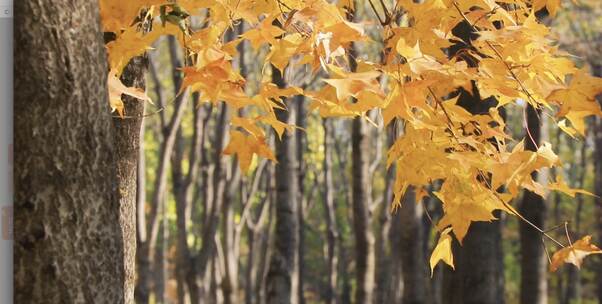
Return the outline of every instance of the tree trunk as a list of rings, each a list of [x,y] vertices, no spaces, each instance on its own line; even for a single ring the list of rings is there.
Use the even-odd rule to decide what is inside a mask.
[[[401,208],[396,211],[400,213],[400,218],[402,229],[397,233],[401,244],[401,258],[403,278],[403,303],[426,303],[426,282],[428,276],[427,261],[424,250],[423,243],[424,238],[423,219],[423,210],[422,203],[417,203],[415,193],[413,188],[409,188],[404,197]],[[398,168],[400,171],[404,168]]]
[[[356,273],[357,287],[355,297],[355,303],[372,303],[373,292],[374,288],[375,270],[374,237],[371,224],[372,224],[371,213],[369,209],[370,205],[370,198],[368,194],[369,180],[367,152],[370,148],[369,141],[366,132],[366,123],[360,118],[354,118],[352,126],[352,180],[353,194],[352,198],[353,210],[353,224],[355,240],[356,262]]]
[[[596,220],[595,222],[597,230],[597,244],[602,244],[602,118],[597,117],[596,120],[594,135],[595,136],[594,141],[595,146],[594,155],[594,164],[595,168],[594,181],[594,186],[596,197],[594,197],[595,203],[595,215]],[[602,258],[599,257],[596,273],[597,285],[597,293],[598,303],[602,303]],[[592,67],[594,75],[598,77],[602,77],[602,66],[597,64]]]
[[[223,223],[222,227],[224,259],[224,276],[222,286],[224,297],[224,303],[229,304],[234,304],[239,303],[238,296],[238,241],[236,237],[236,228],[237,224],[234,219],[235,213],[232,205],[234,193],[239,182],[239,178],[231,178],[228,182],[227,192],[225,194],[223,207],[222,209]],[[233,164],[231,167],[231,171],[230,176],[240,176],[240,172],[237,164]]]
[[[527,223],[519,221],[521,264],[520,302],[524,304],[542,304],[547,303],[547,262],[544,250],[541,241],[541,234]],[[538,227],[544,229],[544,224],[546,209],[544,198],[526,189],[523,198],[519,205],[518,212],[526,219]],[[541,135],[540,113],[530,105],[527,108],[527,125],[529,134],[526,135],[525,144],[526,150],[536,151],[539,144]],[[547,180],[547,176],[541,176],[538,178],[542,181]],[[534,180],[538,179],[537,173],[532,174]]]
[[[377,256],[379,260],[377,273],[379,277],[378,282],[379,295],[377,297],[377,303],[401,303],[403,290],[403,283],[401,261],[401,250],[399,234],[403,228],[399,219],[400,214],[397,210],[393,215],[390,208],[393,201],[393,188],[395,177],[395,164],[391,164],[391,167],[386,168],[383,204],[380,217],[381,225],[381,234],[378,247],[385,248],[385,244],[388,245],[388,253],[383,248]],[[396,138],[396,123],[391,123],[386,128],[386,138],[387,150],[392,146]]]
[[[276,304],[293,303],[298,303],[298,260],[299,228],[298,207],[298,180],[294,133],[286,133],[276,143],[276,156],[278,164],[276,166],[276,213],[275,236],[275,246],[271,258],[267,279],[267,302]],[[277,110],[276,115],[280,121],[293,124],[295,120],[295,107],[289,106],[289,111]],[[280,88],[284,88],[286,84],[280,71],[273,67],[272,72],[273,82]]]
[[[168,278],[168,264],[167,257],[169,242],[169,223],[166,208],[161,208],[161,220],[159,232],[160,240],[160,245],[155,247],[154,268],[153,270],[154,284],[155,302],[161,304],[166,302],[166,286]]]
[[[444,278],[444,290],[443,303],[456,304],[466,304],[489,303],[493,304],[504,303],[503,284],[503,278],[501,250],[501,224],[499,220],[492,222],[473,222],[461,246],[454,240],[453,249],[454,255],[455,271],[446,271]]]
[[[305,107],[305,96],[299,95],[294,97],[293,103],[296,108],[296,125],[300,128],[295,130],[296,150],[296,154],[298,166],[298,175],[297,180],[298,184],[297,195],[298,195],[297,212],[299,225],[298,230],[298,296],[298,304],[305,304],[304,289],[304,283],[305,269],[304,265],[305,247],[305,207],[307,204],[308,196],[305,192],[305,182],[306,166],[304,157],[304,153],[307,146],[307,134],[305,130],[307,129],[307,113]]]
[[[581,274],[578,268],[573,265],[568,265],[567,272],[567,280],[565,297],[563,303],[567,304],[576,303],[581,303]],[[586,160],[587,154],[587,141],[583,141],[581,144],[581,149],[576,151],[575,159],[579,159],[579,164],[578,168],[573,168],[573,170],[577,171],[575,179],[576,179],[576,183],[574,187],[578,189],[584,189],[585,187],[586,168],[587,164]],[[571,230],[569,230],[571,236],[571,240],[579,239],[581,235],[581,230],[582,214],[584,203],[584,199],[583,194],[578,193],[576,196],[576,207],[574,213],[574,222],[571,223]]]
[[[324,139],[324,158],[323,162],[324,178],[324,204],[327,226],[327,268],[328,284],[325,296],[325,303],[332,304],[338,303],[337,299],[338,259],[338,248],[339,230],[337,224],[335,197],[335,190],[333,180],[333,176],[332,143],[334,135],[332,121],[329,119],[323,119]]]
[[[159,153],[159,162],[156,173],[156,178],[153,187],[153,192],[146,230],[148,234],[145,242],[140,242],[138,251],[136,252],[138,264],[138,282],[136,288],[136,298],[138,303],[148,303],[151,285],[151,272],[154,254],[159,231],[159,221],[161,217],[158,216],[159,211],[164,207],[167,190],[167,179],[169,164],[173,152],[178,130],[184,115],[185,107],[189,100],[187,92],[177,96],[174,102],[175,108],[171,117],[165,126],[161,126],[163,135]],[[175,71],[181,66],[172,55],[172,70]],[[174,82],[174,87],[179,88],[180,83]],[[155,83],[155,85],[160,85],[160,83]]]
[[[136,273],[135,269],[136,253],[136,215],[137,183],[140,135],[144,111],[145,102],[132,97],[124,96],[125,113],[132,118],[122,119],[117,117],[113,118],[115,132],[114,137],[117,158],[117,171],[118,193],[120,206],[120,219],[125,243],[128,249],[125,253],[125,265],[127,280],[131,284],[126,287],[128,293],[134,295]],[[124,70],[120,80],[128,87],[145,88],[145,73],[147,62],[145,57],[134,57]]]
[[[209,209],[205,211],[206,215],[206,220],[203,225],[202,238],[202,245],[198,254],[194,259],[194,267],[196,267],[196,273],[197,281],[207,278],[207,272],[213,262],[214,254],[216,250],[216,236],[220,221],[220,216],[224,200],[224,196],[227,190],[226,184],[227,180],[228,165],[222,156],[222,152],[225,144],[229,138],[227,130],[230,114],[230,109],[226,104],[222,104],[220,113],[217,121],[212,153],[215,164],[213,171],[211,184],[212,194],[210,198],[211,203],[207,205]],[[189,288],[196,288],[190,291],[191,303],[195,304],[201,303],[202,299],[200,292],[201,284],[198,283],[193,286],[189,285]],[[218,274],[220,282],[222,278],[222,274]]]
[[[20,227],[15,235],[14,252],[14,279],[15,303],[133,303],[133,253],[135,249],[135,233],[134,220],[136,160],[130,168],[120,167],[126,159],[119,162],[118,155],[124,155],[123,147],[115,147],[112,122],[107,103],[106,74],[107,68],[97,2],[77,1],[18,1],[13,5],[19,18],[15,18],[15,72],[14,102],[15,125],[14,142],[16,152],[14,156],[15,170],[15,227]],[[126,169],[132,169],[132,189],[118,180],[130,175]],[[134,158],[138,158],[136,142],[128,139]],[[120,189],[127,194],[120,198]]]
[[[462,245],[454,240],[452,249],[454,254],[455,272],[448,267],[444,276],[443,289],[445,293],[443,297],[443,303],[456,304],[500,304],[504,303],[504,272],[502,244],[502,224],[499,219],[492,222],[472,222]],[[481,101],[477,91],[471,93],[462,92],[458,102],[473,113],[486,113],[487,109],[493,102],[485,100]],[[495,217],[500,218],[500,212],[494,212]]]
[[[369,156],[368,152],[371,149],[370,138],[367,131],[367,125],[362,117],[355,117],[352,122],[352,191],[353,219],[353,223],[355,242],[356,268],[356,284],[355,302],[369,304],[373,302],[373,293],[375,286],[375,268],[374,235],[372,229],[372,222],[370,188]],[[355,44],[350,47],[350,66],[351,71],[355,71],[357,67],[355,60],[357,53],[355,49]]]
[[[452,248],[454,255],[455,271],[447,271],[444,276],[444,289],[443,303],[455,304],[459,303],[472,304],[476,303],[487,304],[504,303],[504,282],[503,259],[501,231],[501,221],[497,220],[491,222],[475,222],[471,223],[469,230],[461,245],[455,240]],[[487,115],[489,109],[495,106],[497,101],[493,98],[482,100],[474,80],[470,92],[462,88],[458,89],[458,104],[473,114]],[[461,22],[451,31],[458,37],[462,39],[449,48],[449,56],[455,56],[460,50],[471,47],[471,41],[474,37],[471,26],[465,22]],[[466,61],[469,66],[475,66],[475,59],[468,54],[462,53],[457,56]],[[494,212],[494,216],[499,217],[500,212]],[[451,270],[448,266],[446,269]]]

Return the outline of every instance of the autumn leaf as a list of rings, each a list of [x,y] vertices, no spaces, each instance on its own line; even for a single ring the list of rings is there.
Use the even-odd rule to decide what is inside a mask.
[[[241,132],[236,130],[230,130],[230,141],[226,148],[224,149],[223,154],[228,155],[236,155],[238,159],[240,170],[247,173],[255,155],[258,155],[276,162],[274,154],[263,137],[257,138],[253,136],[248,136]]]
[[[561,266],[565,263],[569,263],[574,265],[578,268],[580,268],[582,264],[584,258],[590,255],[595,254],[602,254],[602,250],[601,250],[596,246],[591,243],[591,236],[588,235],[577,241],[570,246],[561,249],[554,254],[551,259],[550,269],[553,273]]]
[[[534,0],[533,3],[533,7],[534,11],[537,11],[544,8],[544,6],[552,17],[556,16],[558,10],[561,5],[561,0]]]
[[[124,110],[124,105],[121,99],[121,94],[126,95],[145,101],[152,103],[152,101],[146,94],[142,89],[131,87],[127,87],[122,83],[120,79],[116,77],[114,71],[108,74],[109,103],[111,108],[113,112],[117,112],[122,119],[125,115]]]
[[[556,177],[556,182],[548,184],[548,189],[553,190],[565,193],[571,197],[575,197],[576,194],[582,194],[592,196],[596,196],[590,192],[587,191],[582,189],[574,189],[569,187],[564,180],[561,174]]]
[[[431,278],[433,275],[435,266],[437,265],[439,261],[443,261],[450,266],[455,269],[454,265],[454,261],[452,251],[452,238],[449,234],[452,229],[450,228],[446,228],[441,233],[438,242],[433,251],[430,258]]]
[[[602,78],[592,76],[585,70],[583,69],[574,74],[568,87],[561,89],[554,90],[546,99],[552,101],[557,101],[560,105],[560,109],[556,116],[565,117],[571,122],[572,126],[577,132],[583,136],[585,132],[584,118],[591,115],[595,115],[602,116],[602,111],[599,104],[595,98],[598,94],[602,93]]]
[[[356,97],[359,92],[366,90],[378,94],[382,94],[380,88],[378,81],[375,79],[381,74],[376,71],[357,73],[347,73],[331,66],[335,72],[337,78],[326,79],[323,81],[336,88],[336,95],[339,100],[345,100],[351,97]]]

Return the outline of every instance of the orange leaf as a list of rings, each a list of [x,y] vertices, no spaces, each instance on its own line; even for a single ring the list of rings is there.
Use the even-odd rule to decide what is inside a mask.
[[[570,263],[580,268],[584,258],[592,254],[602,254],[602,250],[601,250],[596,246],[590,243],[592,237],[588,235],[584,237],[576,242],[571,246],[563,248],[555,253],[552,257],[552,261],[550,265],[550,270],[554,273],[563,263]]]

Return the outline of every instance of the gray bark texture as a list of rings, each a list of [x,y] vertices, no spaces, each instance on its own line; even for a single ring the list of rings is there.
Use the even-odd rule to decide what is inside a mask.
[[[135,249],[134,214],[136,179],[131,180],[134,191],[116,181],[126,174],[116,161],[122,150],[115,148],[113,128],[107,102],[106,75],[107,69],[97,1],[70,0],[40,1],[15,1],[15,47],[15,150],[20,152],[15,155],[15,226],[20,227],[15,235],[14,253],[15,261],[14,275],[15,303],[133,303],[133,253]],[[136,173],[135,161],[131,172]]]
[[[119,220],[123,235],[124,257],[123,263],[126,277],[126,293],[130,298],[126,301],[133,303],[134,299],[136,270],[135,271],[136,257],[136,211],[138,183],[137,183],[140,142],[140,135],[145,105],[143,101],[127,96],[123,98],[125,111],[129,118],[125,119],[113,116],[113,124],[114,128],[113,137],[115,148],[117,171],[116,182],[118,183],[117,194],[119,200],[120,212]],[[145,83],[146,57],[134,57],[124,70],[121,79],[125,86],[145,89]]]

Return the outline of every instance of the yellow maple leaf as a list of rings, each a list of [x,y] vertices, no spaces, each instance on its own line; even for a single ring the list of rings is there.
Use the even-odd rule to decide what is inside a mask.
[[[142,89],[133,87],[127,87],[122,83],[120,79],[115,76],[115,71],[108,74],[108,80],[109,102],[112,112],[117,112],[119,116],[124,117],[124,105],[121,99],[122,94],[130,96],[145,101],[152,102],[151,100]]]
[[[534,0],[533,3],[533,7],[534,11],[537,11],[544,8],[544,6],[552,17],[556,16],[557,12],[561,5],[561,0]]]
[[[358,93],[364,90],[367,90],[380,95],[383,95],[380,89],[380,83],[375,79],[381,75],[378,71],[373,71],[358,73],[345,73],[336,68],[331,65],[329,67],[338,74],[339,78],[326,79],[323,81],[336,88],[337,99],[342,101],[352,97],[357,97]]]
[[[279,27],[272,24],[276,16],[271,16],[265,18],[257,27],[247,31],[240,36],[245,39],[246,39],[250,42],[252,47],[257,50],[265,43],[273,44],[278,43],[276,37],[284,34],[286,32]]]
[[[561,249],[555,253],[552,257],[550,267],[550,271],[555,272],[563,263],[569,263],[574,265],[579,268],[580,268],[584,258],[590,255],[595,254],[602,254],[602,250],[601,250],[596,246],[591,243],[591,236],[588,235],[569,246]]]
[[[554,101],[560,103],[560,109],[556,116],[562,117],[566,117],[571,123],[574,129],[581,135],[585,135],[585,125],[583,121],[585,117],[592,115],[602,116],[602,111],[599,104],[595,99],[596,95],[602,93],[602,78],[591,76],[587,70],[581,69],[574,74],[568,87],[566,88],[554,90],[546,99],[550,101]]]
[[[240,170],[247,173],[255,154],[273,161],[276,161],[275,156],[263,137],[257,138],[253,136],[248,136],[241,132],[236,130],[230,130],[230,139],[229,143],[222,153],[226,155],[236,155],[238,159]]]
[[[498,209],[509,211],[500,200],[501,198],[497,196],[490,190],[482,186],[466,172],[457,172],[456,174],[445,181],[440,191],[434,193],[443,203],[444,215],[437,225],[441,229],[451,226],[457,239],[461,244],[468,231],[470,224],[475,221],[491,221],[496,219],[491,212]]]
[[[559,191],[564,193],[570,196],[570,197],[574,197],[578,193],[591,196],[595,196],[594,194],[585,190],[581,189],[577,189],[571,188],[567,185],[562,176],[563,175],[558,175],[556,178],[556,182],[548,184],[548,188],[551,190]]]
[[[436,266],[439,261],[443,261],[450,266],[455,269],[454,264],[452,249],[452,238],[449,234],[452,229],[450,228],[446,228],[441,233],[438,242],[431,255],[430,259],[431,277],[433,276],[435,266]]]

